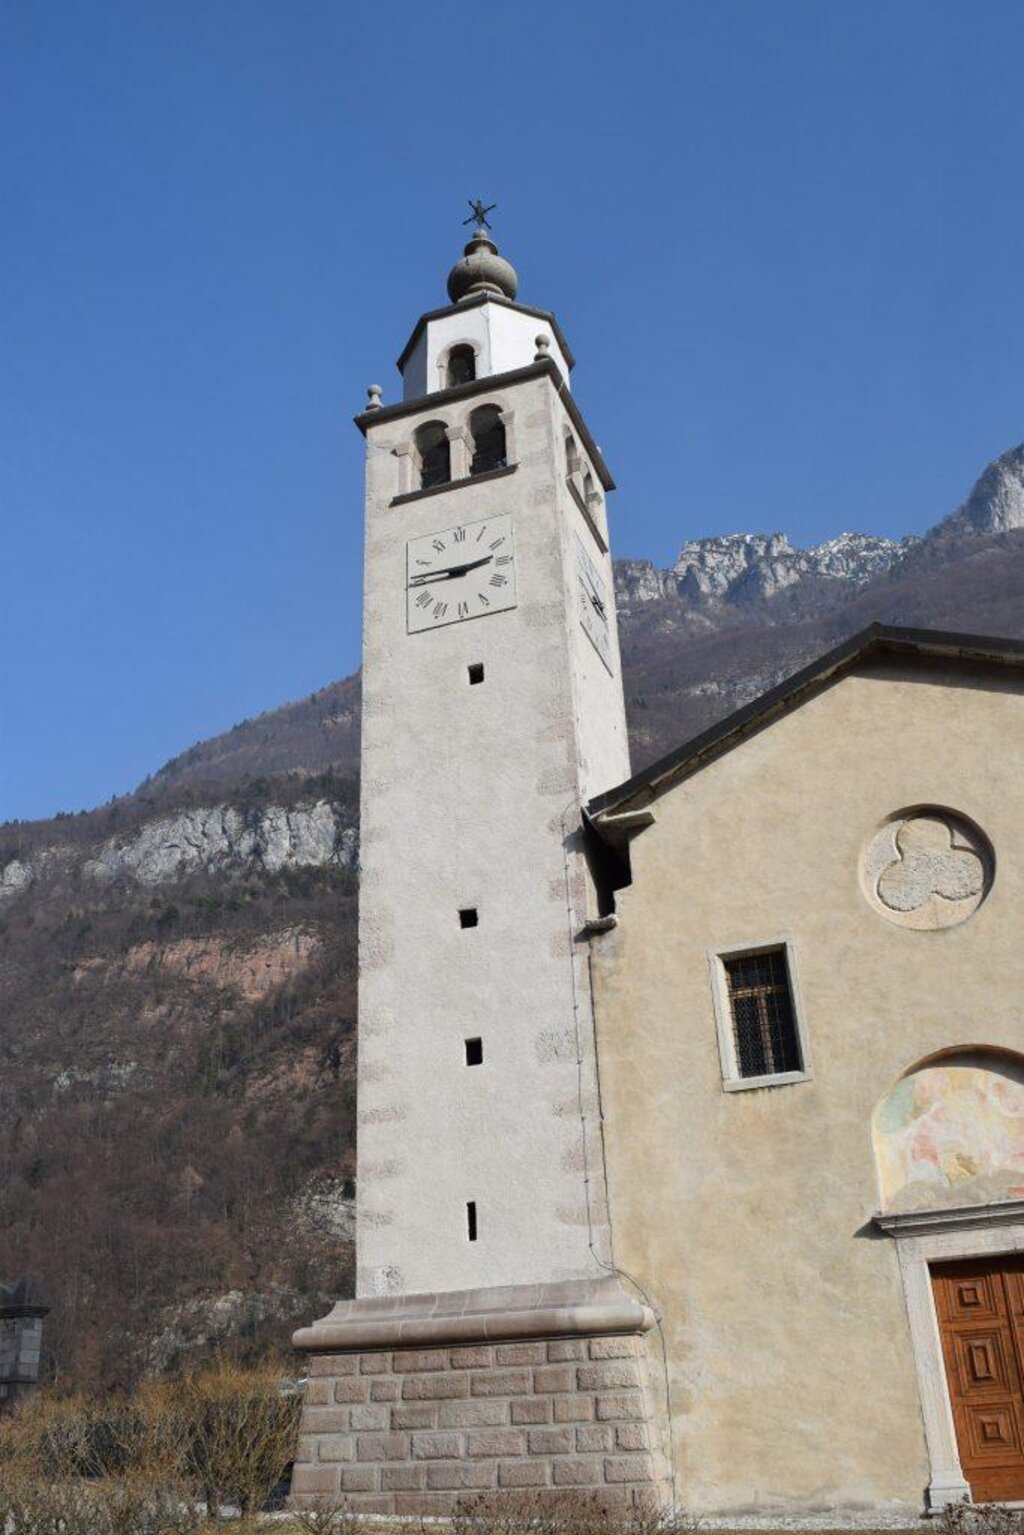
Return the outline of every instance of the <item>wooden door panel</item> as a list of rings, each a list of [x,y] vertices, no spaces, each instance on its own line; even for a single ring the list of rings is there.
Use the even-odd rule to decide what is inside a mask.
[[[954,1368],[960,1393],[967,1401],[995,1395],[1001,1397],[1018,1390],[1019,1382],[1014,1357],[1013,1339],[1008,1326],[951,1333]]]
[[[1020,1423],[1011,1403],[1006,1406],[980,1407],[966,1407],[964,1413],[973,1460],[1009,1465],[1024,1452]]]
[[[979,1275],[962,1278],[950,1279],[947,1285],[947,1308],[949,1321],[979,1322],[999,1320],[1006,1312],[1002,1303],[1001,1287],[996,1284],[996,1275]]]
[[[1024,1260],[1016,1257],[934,1265],[932,1279],[961,1464],[975,1502],[1024,1499]]]

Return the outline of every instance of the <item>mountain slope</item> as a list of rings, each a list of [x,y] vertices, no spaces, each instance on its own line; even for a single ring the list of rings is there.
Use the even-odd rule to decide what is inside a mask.
[[[227,1338],[240,1349],[284,1348],[293,1321],[317,1315],[351,1283],[354,1116],[358,679],[353,676],[190,748],[123,800],[86,814],[0,828],[0,1278],[35,1270],[53,1300],[45,1343],[50,1371],[76,1386],[124,1384],[139,1369],[170,1367]],[[810,550],[795,549],[783,535],[750,533],[686,542],[670,571],[637,560],[616,563],[624,674],[634,765],[639,767],[771,686],[870,620],[1024,637],[1024,445],[989,465],[963,505],[918,541],[844,534]]]
[[[358,674],[332,683],[306,698],[242,722],[225,733],[196,744],[164,765],[144,786],[152,794],[161,794],[200,782],[206,788],[239,783],[246,779],[286,773],[319,773],[331,768],[343,774],[358,773],[361,702]]]
[[[671,570],[659,571],[646,562],[617,561],[616,586],[634,767],[640,767],[754,698],[832,646],[873,621],[1024,638],[1024,444],[1009,450],[984,471],[965,502],[921,539],[887,540],[848,533],[808,551],[795,549],[783,535],[739,535],[687,542]]]

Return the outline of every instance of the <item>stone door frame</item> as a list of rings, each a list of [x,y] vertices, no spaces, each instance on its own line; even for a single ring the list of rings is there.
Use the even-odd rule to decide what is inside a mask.
[[[948,1504],[971,1500],[971,1491],[961,1466],[929,1265],[934,1262],[993,1257],[1024,1253],[1024,1199],[988,1204],[877,1215],[874,1222],[895,1241],[916,1368],[930,1472],[927,1494],[928,1512],[938,1512]]]

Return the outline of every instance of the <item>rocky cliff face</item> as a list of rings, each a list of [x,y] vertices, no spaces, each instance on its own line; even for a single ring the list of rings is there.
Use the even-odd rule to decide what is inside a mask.
[[[616,593],[620,608],[628,611],[640,603],[675,597],[697,605],[714,602],[749,607],[811,576],[842,583],[848,588],[858,588],[892,569],[917,540],[909,538],[898,541],[871,535],[844,533],[809,549],[799,549],[784,534],[738,533],[684,542],[672,568],[663,571],[646,561],[616,561]]]
[[[986,534],[1001,534],[1024,530],[1024,443],[1006,453],[989,465],[977,481],[965,502],[938,526],[935,533]]]
[[[82,867],[86,877],[104,881],[128,876],[149,887],[172,882],[199,870],[211,875],[226,866],[252,864],[272,874],[286,868],[339,864],[351,868],[355,867],[356,828],[342,825],[333,807],[323,799],[315,804],[288,809],[273,805],[247,816],[224,804],[154,819],[128,841],[109,840]]]
[[[338,811],[324,799],[315,804],[290,808],[273,805],[245,814],[226,803],[155,817],[129,838],[109,838],[93,850],[45,846],[31,857],[10,859],[0,867],[0,901],[16,897],[36,880],[57,870],[98,884],[127,878],[149,888],[174,883],[196,873],[212,874],[249,867],[273,874],[285,869],[334,865],[353,869],[356,863],[357,833],[353,824],[344,824]]]
[[[616,561],[616,594],[620,612],[628,615],[647,603],[678,599],[697,610],[718,604],[739,609],[752,608],[799,584],[827,583],[817,587],[819,605],[846,599],[879,578],[899,571],[918,547],[942,546],[947,558],[952,544],[964,546],[980,536],[994,536],[1024,531],[1024,445],[1013,448],[987,467],[962,505],[942,521],[922,540],[911,535],[899,540],[847,531],[806,550],[793,545],[783,533],[744,532],[685,541],[671,569],[660,569],[648,561]]]

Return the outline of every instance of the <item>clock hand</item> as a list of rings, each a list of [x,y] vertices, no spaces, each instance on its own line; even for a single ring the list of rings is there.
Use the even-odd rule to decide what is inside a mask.
[[[586,584],[589,590],[587,594],[592,604],[602,618],[606,618],[606,610],[604,602],[599,596],[593,584],[590,579],[588,574],[585,578]]]
[[[452,579],[462,575],[491,561],[494,557],[490,554],[482,558],[436,571],[413,574],[409,582],[409,586],[420,586],[434,581]]]

